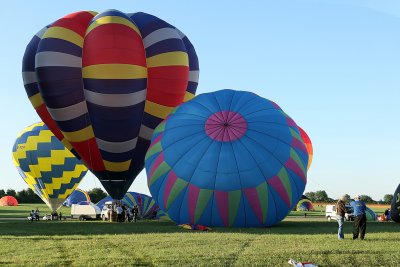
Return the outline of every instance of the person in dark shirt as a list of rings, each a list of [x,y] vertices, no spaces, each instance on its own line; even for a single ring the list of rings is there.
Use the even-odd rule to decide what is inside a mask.
[[[366,231],[366,207],[365,203],[360,200],[360,196],[356,195],[354,199],[356,200],[350,203],[351,207],[352,205],[354,218],[353,240],[354,240],[358,239],[359,235],[361,240],[364,240]]]
[[[132,209],[133,219],[135,223],[137,220],[138,214],[139,212],[138,207],[139,206],[135,205],[134,206]]]
[[[344,232],[343,228],[345,215],[346,211],[345,204],[348,200],[346,195],[343,195],[338,201],[336,205],[336,213],[338,225],[338,238],[339,240],[343,240],[344,238]]]

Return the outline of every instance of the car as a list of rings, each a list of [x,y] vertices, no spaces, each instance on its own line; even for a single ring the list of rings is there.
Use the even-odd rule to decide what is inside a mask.
[[[101,212],[100,208],[91,202],[86,201],[82,201],[77,204],[73,204],[71,207],[71,219],[78,217],[77,218],[82,221],[93,219],[100,219],[100,216]]]
[[[327,221],[335,220],[337,219],[336,212],[336,205],[327,205],[326,208],[326,212],[325,217],[329,220]],[[353,209],[350,205],[345,205],[346,211],[345,216],[345,220],[348,221],[352,221],[354,220]]]

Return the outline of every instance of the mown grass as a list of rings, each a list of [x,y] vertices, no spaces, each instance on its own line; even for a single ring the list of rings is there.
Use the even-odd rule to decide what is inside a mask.
[[[27,218],[32,210],[36,210],[37,207],[40,211],[40,215],[41,219],[45,214],[51,214],[51,210],[44,204],[19,204],[19,206],[15,207],[5,207],[1,206],[0,209],[0,219],[3,218]],[[61,207],[58,211],[58,214],[61,210],[62,215],[65,216],[69,216],[70,214],[70,208],[65,207]]]
[[[172,223],[153,221],[141,221],[137,223],[112,223],[96,221],[81,222],[75,221],[43,221],[39,222],[0,220],[0,264],[7,266],[55,266],[123,266],[141,265],[148,266],[256,266],[290,266],[286,263],[290,257],[302,261],[312,261],[321,266],[399,266],[400,260],[400,225],[394,223],[368,222],[366,241],[354,241],[350,239],[352,223],[346,222],[345,227],[346,240],[338,241],[336,237],[337,224],[316,216],[300,217],[293,216],[286,219],[275,227],[267,228],[230,228],[214,228],[212,232],[197,232],[181,229]]]

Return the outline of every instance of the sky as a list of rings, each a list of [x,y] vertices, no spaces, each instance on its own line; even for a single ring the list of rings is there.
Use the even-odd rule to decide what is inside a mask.
[[[189,37],[197,52],[200,64],[200,79],[197,94],[228,88],[250,91],[275,102],[307,132],[313,143],[314,155],[305,192],[320,190],[325,190],[331,198],[336,198],[343,194],[366,194],[377,200],[382,199],[384,194],[393,193],[400,181],[400,104],[400,1],[339,0],[219,1],[151,1],[31,1],[15,0],[3,3],[3,11],[0,21],[2,36],[0,43],[1,58],[0,115],[0,189],[12,188],[19,190],[28,187],[12,164],[11,151],[17,134],[24,128],[40,120],[27,98],[23,85],[21,73],[21,63],[25,48],[32,36],[44,26],[67,14],[82,10],[91,10],[99,12],[109,9],[116,9],[129,13],[142,11],[159,17],[177,27]],[[149,194],[144,170],[136,179],[130,190]],[[79,188],[88,189],[102,186],[96,177],[88,173],[81,183]]]

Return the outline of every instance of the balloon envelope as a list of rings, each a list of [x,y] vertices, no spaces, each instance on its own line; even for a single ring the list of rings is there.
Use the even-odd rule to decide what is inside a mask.
[[[0,206],[18,206],[18,202],[16,198],[12,196],[5,196],[0,199]]]
[[[122,199],[135,178],[144,166],[144,156],[149,145],[153,130],[173,108],[194,96],[197,86],[199,70],[197,56],[193,46],[187,37],[175,27],[156,17],[145,13],[126,14],[116,10],[109,10],[102,13],[83,11],[70,14],[45,27],[36,34],[27,46],[23,60],[23,78],[26,91],[31,102],[39,115],[54,133],[98,178],[109,194],[116,199]]]
[[[75,189],[69,197],[64,201],[63,206],[70,207],[73,205],[71,204],[77,204],[80,202],[91,202],[91,200],[89,194],[85,191],[78,188],[76,189]]]
[[[391,216],[391,219],[395,222],[400,223],[400,183],[395,192],[392,200],[390,212]]]
[[[314,209],[313,205],[311,201],[307,199],[301,199],[297,205],[297,210],[302,211],[310,211],[314,210]]]
[[[21,176],[33,191],[54,211],[58,209],[69,195],[74,191],[88,170],[52,133],[43,122],[32,125],[26,128],[20,133],[15,142],[12,153],[13,157],[13,161]]]
[[[299,130],[295,122],[282,111],[275,103],[248,92],[228,90],[223,90],[212,93],[203,94],[180,106],[154,130],[151,145],[146,155],[146,169],[150,191],[161,209],[167,213],[171,219],[180,224],[188,223],[210,226],[240,227],[269,226],[281,221],[298,202],[306,184],[306,169],[308,158],[305,146],[300,136]]]
[[[367,221],[375,221],[377,220],[377,216],[375,212],[371,209],[368,206],[366,209],[366,215]]]

